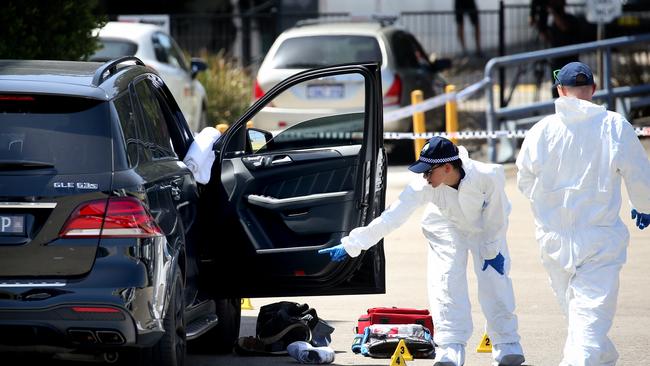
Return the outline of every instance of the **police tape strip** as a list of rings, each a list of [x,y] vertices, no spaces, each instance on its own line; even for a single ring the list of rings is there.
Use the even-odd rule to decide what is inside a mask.
[[[420,103],[407,106],[388,112],[384,114],[384,123],[393,121],[409,117],[418,112],[424,112],[444,105],[449,101],[453,100],[460,101],[467,99],[473,94],[484,88],[489,82],[489,78],[485,78],[482,80],[473,84],[458,92],[447,93],[432,97],[424,100]]]
[[[440,132],[410,133],[412,132],[386,132],[383,134],[384,140],[402,140],[429,139],[435,136],[438,136],[450,139],[466,140],[473,139],[519,138],[524,138],[528,130],[499,130],[491,131],[481,130],[478,131]],[[361,132],[298,132],[288,131],[276,136],[276,140],[284,142],[291,141],[296,141],[308,139],[331,139],[354,140],[361,140],[365,134]],[[650,136],[650,127],[638,127],[634,129],[638,136]]]
[[[404,132],[384,132],[384,140],[421,139],[429,139],[435,136],[438,136],[450,139],[456,139],[460,140],[473,139],[518,138],[524,138],[528,130],[500,130],[490,131],[483,130],[479,131],[470,131],[448,132],[429,132],[414,134],[416,133]],[[650,136],[650,127],[637,127],[635,130],[637,136]]]

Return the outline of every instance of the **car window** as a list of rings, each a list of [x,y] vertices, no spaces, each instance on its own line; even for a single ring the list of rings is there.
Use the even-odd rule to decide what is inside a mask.
[[[100,48],[88,59],[91,61],[106,61],[125,56],[131,56],[135,55],[138,49],[137,44],[129,41],[100,38],[99,40]]]
[[[251,146],[253,153],[300,149],[307,149],[360,144],[364,129],[364,117],[365,85],[363,76],[352,72],[351,74],[337,75],[334,80],[346,80],[353,82],[356,95],[362,103],[344,108],[336,108],[338,93],[345,93],[343,85],[336,83],[322,84],[313,82],[326,81],[328,77],[305,81],[292,86],[268,102],[267,106],[258,112],[252,122],[253,127],[269,131],[273,136],[272,140],[265,144]],[[300,100],[308,100],[313,93],[325,100],[315,104],[299,103]],[[278,106],[277,100],[295,99],[294,103],[282,106]],[[327,105],[327,99],[331,104]]]
[[[147,79],[136,84],[135,88],[141,111],[141,117],[139,123],[139,134],[144,145],[144,149],[140,149],[143,156],[139,156],[141,160],[148,161],[166,158],[177,158],[172,145],[170,135],[167,126],[167,121],[159,100],[153,89],[151,82]]]
[[[279,47],[271,62],[271,68],[309,68],[339,64],[350,63],[357,63],[368,61],[382,63],[382,56],[380,48],[376,38],[367,36],[337,35],[335,36],[311,36],[290,38],[285,40]]]
[[[138,162],[138,147],[140,142],[137,131],[136,120],[133,111],[130,95],[127,91],[116,98],[113,103],[117,113],[122,130],[124,141],[124,146],[126,146],[127,158],[128,158],[130,167],[136,166]]]
[[[398,31],[393,34],[391,38],[391,44],[396,64],[398,67],[407,68],[416,68],[429,65],[429,63],[426,54],[419,43],[417,41],[412,35],[405,32]]]
[[[110,172],[112,159],[110,121],[110,111],[106,102],[85,98],[39,95],[3,96],[0,101],[0,161],[17,163],[30,161],[51,164],[58,174],[85,174]]]
[[[180,48],[171,37],[163,33],[156,33],[152,36],[152,40],[156,57],[159,62],[166,63],[189,72],[189,67]]]

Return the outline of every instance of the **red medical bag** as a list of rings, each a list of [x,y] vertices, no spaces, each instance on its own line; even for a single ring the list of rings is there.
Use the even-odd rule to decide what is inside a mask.
[[[399,308],[395,307],[375,307],[367,310],[367,314],[361,315],[358,320],[357,333],[362,334],[365,328],[373,324],[419,324],[429,329],[433,337],[434,331],[432,318],[428,310],[424,309]]]

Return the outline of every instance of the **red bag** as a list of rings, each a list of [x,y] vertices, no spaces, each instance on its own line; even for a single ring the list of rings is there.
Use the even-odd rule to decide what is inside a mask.
[[[363,334],[365,328],[373,324],[419,324],[429,329],[433,337],[434,331],[432,318],[428,310],[424,309],[399,308],[395,307],[377,307],[368,309],[366,314],[360,316],[358,320],[357,333],[359,334]]]

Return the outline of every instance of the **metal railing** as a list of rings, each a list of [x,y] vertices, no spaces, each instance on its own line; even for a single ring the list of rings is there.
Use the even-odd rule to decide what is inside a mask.
[[[601,76],[602,82],[602,89],[597,91],[594,95],[594,100],[604,100],[610,109],[614,107],[616,98],[625,97],[650,93],[650,84],[633,85],[613,87],[612,80],[612,55],[615,48],[639,44],[647,45],[650,41],[650,34],[621,37],[549,49],[493,58],[485,65],[485,76],[489,82],[486,89],[487,95],[486,125],[488,132],[494,131],[497,122],[507,120],[522,120],[523,118],[543,115],[553,113],[554,103],[552,99],[520,106],[497,108],[494,92],[494,87],[497,81],[496,75],[499,68],[515,65],[520,65],[536,61],[565,56],[581,54],[596,51],[603,52],[603,59]],[[488,138],[488,156],[492,162],[496,161],[496,142],[494,138]]]

